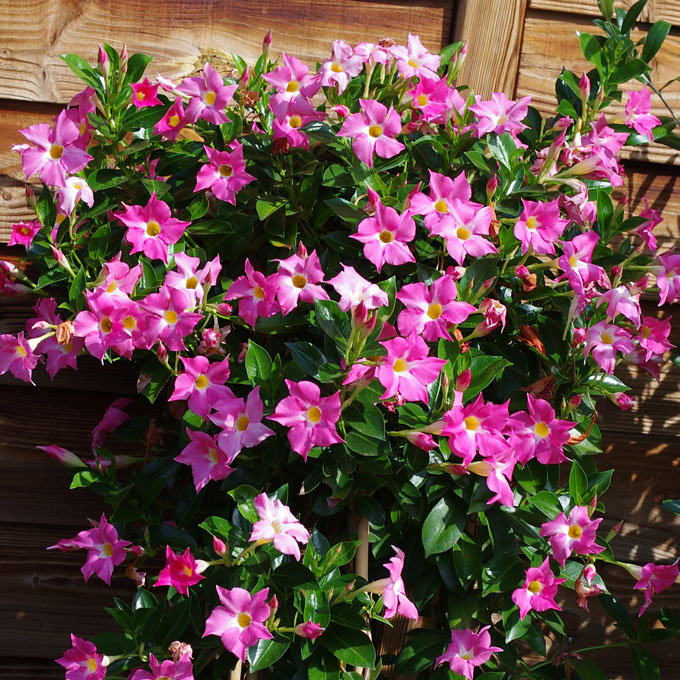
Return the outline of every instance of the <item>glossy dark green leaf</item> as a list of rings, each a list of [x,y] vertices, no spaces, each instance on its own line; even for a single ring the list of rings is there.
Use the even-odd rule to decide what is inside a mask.
[[[315,345],[309,342],[300,341],[294,342],[286,343],[286,347],[290,349],[293,360],[300,369],[309,376],[318,379],[319,368],[328,361],[322,351]]]
[[[362,631],[331,624],[323,635],[323,641],[327,648],[341,661],[351,665],[374,669],[376,657],[375,649],[369,637]]]
[[[261,639],[254,645],[247,648],[247,656],[251,672],[257,671],[273,665],[276,661],[282,657],[290,645],[290,641],[278,636],[271,639]]]
[[[656,660],[647,648],[639,646],[635,646],[631,648],[631,655],[635,673],[638,680],[660,680],[660,669]]]
[[[269,379],[271,375],[273,363],[269,354],[265,349],[251,340],[248,345],[248,349],[246,353],[245,363],[246,373],[253,384],[258,380],[265,381]]]
[[[418,673],[431,667],[434,659],[441,654],[447,643],[450,642],[445,633],[438,631],[426,631],[418,630],[404,646],[399,654],[396,664],[396,672],[402,674],[409,674]]]
[[[582,467],[577,460],[573,460],[571,471],[569,477],[569,489],[570,495],[575,504],[582,504],[585,495],[588,489],[588,478]]]
[[[426,557],[449,550],[457,543],[464,529],[467,517],[465,512],[458,501],[452,496],[445,496],[439,500],[429,513],[423,524],[421,534]]]

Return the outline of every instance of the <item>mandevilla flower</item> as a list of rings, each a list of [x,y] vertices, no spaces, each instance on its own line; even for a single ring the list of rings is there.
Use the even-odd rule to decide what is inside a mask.
[[[602,519],[591,520],[588,514],[588,508],[583,506],[576,506],[570,512],[568,518],[561,512],[554,520],[542,524],[540,535],[549,537],[555,560],[564,567],[572,552],[579,554],[597,554],[603,551],[604,547],[595,543],[597,529]]]
[[[435,667],[448,662],[452,671],[463,676],[469,680],[473,680],[474,668],[487,663],[494,652],[502,652],[502,648],[490,645],[491,639],[488,630],[491,626],[485,626],[476,633],[470,629],[459,630],[455,629],[451,631],[451,641],[444,653],[436,658]]]
[[[190,552],[190,547],[187,547],[182,555],[176,554],[170,547],[166,545],[166,565],[160,572],[154,587],[164,586],[172,586],[181,594],[185,596],[189,594],[188,587],[195,585],[205,578],[201,573],[209,566],[204,561],[195,559]]]
[[[153,653],[149,653],[149,660],[150,672],[143,669],[136,669],[128,680],[194,680],[192,664],[190,654],[184,653],[179,659],[167,659],[161,662],[157,660]]]
[[[635,565],[623,563],[623,567],[639,580],[634,584],[634,589],[644,590],[644,603],[641,607],[638,615],[641,616],[648,608],[651,604],[653,595],[658,593],[668,588],[675,583],[679,576],[680,572],[678,565],[678,561],[668,565],[659,565],[652,563],[648,563],[641,567]]]
[[[210,189],[215,197],[232,205],[236,205],[236,194],[246,185],[257,179],[245,171],[246,163],[243,157],[243,146],[235,140],[231,146],[232,151],[219,151],[207,146],[203,146],[209,162],[203,165],[196,176],[195,192]]]
[[[251,535],[249,540],[264,544],[272,541],[274,546],[279,552],[293,556],[299,561],[301,557],[298,543],[305,544],[309,541],[309,532],[292,513],[289,508],[278,499],[271,500],[266,493],[260,493],[253,502],[261,520],[254,523]]]
[[[520,618],[523,619],[532,610],[540,612],[550,609],[561,610],[554,599],[559,584],[563,583],[567,579],[555,577],[548,563],[549,559],[547,556],[541,565],[537,567],[531,567],[527,570],[523,586],[513,591],[512,600],[520,608]]]
[[[108,663],[108,658],[97,651],[96,646],[91,642],[71,634],[72,648],[64,652],[63,656],[55,661],[66,669],[65,680],[100,680],[106,676]]]

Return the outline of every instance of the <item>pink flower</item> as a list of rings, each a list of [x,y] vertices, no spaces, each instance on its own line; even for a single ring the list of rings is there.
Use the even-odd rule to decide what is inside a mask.
[[[275,88],[278,93],[271,98],[272,103],[283,101],[289,102],[299,97],[311,98],[317,93],[321,85],[320,78],[315,74],[309,74],[308,66],[295,57],[282,53],[283,65],[270,72],[262,75],[263,79]]]
[[[162,105],[162,102],[157,97],[158,86],[153,84],[146,77],[141,83],[134,83],[131,85],[133,92],[132,102],[135,107],[139,109],[147,107],[153,107]]]
[[[239,315],[251,326],[255,326],[258,317],[266,318],[275,314],[279,308],[275,300],[275,283],[276,275],[266,276],[259,271],[255,271],[247,258],[244,265],[245,275],[238,277],[231,285],[224,296],[224,300],[228,301],[239,299]]]
[[[150,294],[140,302],[140,306],[148,313],[145,321],[144,338],[146,348],[151,347],[159,340],[165,344],[170,351],[180,351],[185,349],[184,338],[192,333],[197,323],[203,320],[202,314],[187,311],[192,305],[183,292],[163,285],[157,293]]]
[[[587,284],[595,283],[604,288],[610,288],[610,282],[604,269],[600,266],[596,265],[591,262],[594,249],[600,238],[598,234],[592,231],[588,231],[575,237],[570,241],[562,242],[563,250],[563,255],[558,258],[558,264],[564,273],[554,280],[558,281],[567,278],[569,283],[579,296],[585,296],[585,288]]]
[[[243,155],[243,145],[235,141],[231,145],[232,151],[220,151],[204,145],[204,149],[208,158],[208,163],[203,165],[197,174],[195,192],[210,189],[217,199],[236,205],[236,195],[243,187],[257,179],[245,171],[246,165]]]
[[[325,628],[310,620],[297,625],[294,630],[295,634],[301,637],[314,640],[322,635],[325,630]]]
[[[22,221],[16,224],[12,224],[12,233],[10,236],[8,243],[9,246],[18,245],[22,245],[29,248],[34,238],[42,228],[42,225],[37,219],[32,222],[26,223]]]
[[[107,521],[103,513],[98,525],[91,529],[82,531],[73,539],[67,539],[51,546],[46,549],[72,550],[79,548],[88,550],[87,559],[81,570],[86,581],[95,573],[109,586],[114,566],[123,563],[126,557],[126,546],[131,545],[129,541],[119,539],[115,526]]]
[[[644,589],[644,597],[645,601],[639,612],[639,617],[643,614],[651,604],[653,595],[672,586],[678,578],[679,574],[678,561],[669,565],[657,565],[653,563],[649,563],[641,568],[630,565],[626,567],[630,573],[634,574],[638,579],[633,589]]]
[[[625,108],[626,124],[633,127],[640,135],[647,136],[650,142],[654,141],[653,132],[653,128],[660,125],[661,121],[654,115],[650,113],[651,107],[651,96],[649,91],[646,86],[640,91],[630,91],[629,95]]]
[[[471,313],[477,311],[473,304],[455,301],[457,294],[457,285],[451,276],[444,275],[434,281],[429,289],[424,283],[416,283],[404,285],[396,296],[406,307],[399,315],[397,320],[399,331],[404,337],[413,332],[422,335],[425,340],[432,342],[440,338],[452,341],[448,328],[453,325],[459,324],[465,321]]]
[[[177,377],[173,394],[169,397],[168,401],[188,399],[188,406],[193,412],[202,417],[207,417],[211,409],[218,401],[233,398],[233,392],[225,384],[230,375],[230,370],[228,357],[220,362],[210,362],[208,358],[203,356],[191,357],[181,357],[185,371]]]
[[[275,281],[276,296],[284,315],[288,314],[298,305],[299,301],[311,303],[316,299],[329,300],[328,294],[318,283],[323,282],[324,274],[316,251],[312,251],[308,256],[303,249],[304,255],[294,254],[283,260],[278,260],[279,266]]]
[[[112,432],[124,423],[130,420],[132,417],[123,410],[132,404],[132,400],[128,398],[119,398],[108,407],[99,423],[95,427],[92,431],[92,450],[102,447],[108,433]]]
[[[441,59],[439,55],[429,53],[418,37],[409,33],[408,38],[408,48],[400,45],[394,46],[391,50],[392,54],[397,58],[399,73],[405,78],[410,78],[416,76],[422,79],[438,79],[437,70],[439,67]]]
[[[474,337],[482,337],[490,333],[500,326],[502,331],[505,327],[507,312],[507,308],[499,301],[491,298],[487,298],[479,305],[478,312],[482,313],[484,318],[482,322],[474,329],[473,333]]]
[[[660,265],[653,265],[650,269],[657,275],[657,283],[660,293],[659,306],[667,303],[671,304],[680,301],[680,255],[670,254],[659,256]]]
[[[369,167],[373,167],[373,159],[374,153],[383,158],[391,158],[399,153],[405,148],[403,144],[394,139],[401,131],[401,117],[392,107],[388,110],[384,105],[375,100],[359,99],[361,111],[347,117],[337,135],[341,137],[353,137],[353,149],[357,157]]]
[[[154,587],[164,586],[172,586],[181,594],[187,596],[189,587],[195,585],[205,578],[201,573],[207,568],[208,564],[200,560],[198,562],[191,554],[188,546],[182,555],[176,554],[170,547],[166,545],[166,565],[160,572]]]
[[[264,624],[270,616],[271,608],[266,602],[269,592],[268,587],[251,595],[248,591],[239,587],[228,589],[216,586],[218,596],[222,604],[214,609],[206,621],[205,631],[203,637],[210,635],[218,635],[226,649],[234,654],[244,663],[246,657],[247,649],[255,644],[261,639],[270,639],[274,637]]]
[[[86,467],[85,463],[75,454],[68,450],[58,445],[48,445],[35,447],[44,451],[53,458],[66,467],[73,468],[82,468]]]
[[[0,376],[8,371],[17,378],[26,382],[33,383],[32,378],[32,371],[37,365],[40,358],[38,354],[35,354],[29,342],[24,336],[24,332],[19,332],[17,336],[10,334],[0,334]]]
[[[309,137],[300,129],[311,122],[325,120],[325,113],[316,111],[312,103],[304,97],[299,96],[289,100],[282,100],[277,103],[273,101],[270,105],[275,116],[273,123],[273,140],[285,139],[291,147],[298,147],[309,150]]]
[[[255,497],[253,502],[260,518],[253,526],[250,541],[258,541],[261,545],[272,541],[275,549],[283,554],[292,555],[299,561],[301,557],[298,543],[305,544],[309,541],[309,532],[292,513],[289,508],[277,499],[272,501],[264,492]]]
[[[531,247],[537,254],[555,254],[554,242],[561,236],[570,221],[560,218],[560,210],[557,199],[548,202],[532,201],[522,199],[523,210],[514,227],[514,234],[521,242],[522,248],[521,253],[526,254]]]
[[[488,632],[489,626],[485,626],[476,633],[469,629],[451,631],[451,642],[443,654],[436,659],[435,667],[445,663],[449,663],[451,670],[469,680],[473,680],[474,668],[487,663],[494,652],[502,652],[502,648],[490,646],[491,639]]]
[[[446,122],[446,118],[450,118],[450,101],[455,88],[449,87],[445,77],[440,79],[425,78],[420,80],[416,85],[414,89],[407,92],[413,101],[413,107],[418,110],[423,121],[442,124]]]
[[[189,122],[194,123],[200,118],[217,125],[230,122],[223,110],[236,89],[236,85],[225,86],[222,76],[206,62],[203,71],[203,77],[185,78],[176,90],[190,97],[185,114]]]
[[[428,356],[429,348],[425,341],[414,332],[407,338],[397,337],[380,343],[387,349],[387,355],[383,363],[377,368],[377,378],[386,390],[380,399],[387,399],[399,394],[407,401],[423,401],[426,405],[429,401],[427,387],[439,377],[446,360]]]
[[[636,326],[640,326],[640,311],[639,294],[632,294],[629,288],[625,284],[618,287],[608,290],[597,298],[596,307],[599,308],[603,303],[607,302],[607,307],[606,312],[607,318],[613,321],[617,314],[621,314]]]
[[[425,227],[430,231],[443,220],[452,208],[454,198],[468,203],[471,196],[471,188],[464,171],[452,179],[445,175],[430,170],[429,196],[421,192],[416,193],[411,197],[410,214],[425,215],[424,221]]]
[[[518,134],[528,127],[521,122],[528,115],[528,107],[531,97],[527,96],[515,101],[509,100],[502,92],[496,92],[492,94],[491,100],[483,101],[477,96],[475,104],[469,107],[479,118],[477,125],[477,132],[479,137],[491,132],[498,134],[509,132],[515,140]]]
[[[371,283],[358,274],[354,268],[341,263],[343,271],[327,282],[334,287],[340,298],[338,305],[341,311],[346,312],[361,305],[366,310],[375,310],[388,304],[388,295],[377,285]]]
[[[226,454],[230,463],[243,448],[252,448],[274,434],[270,428],[262,424],[263,410],[263,404],[259,394],[259,385],[249,393],[246,401],[238,398],[233,398],[218,402],[215,406],[216,412],[210,416],[211,421],[222,429],[216,440],[220,447]]]
[[[180,659],[169,659],[159,662],[151,652],[149,655],[149,664],[151,672],[141,669],[137,669],[129,678],[129,680],[194,680],[190,653],[183,653]]]
[[[361,57],[354,54],[351,46],[347,43],[341,40],[337,40],[333,42],[331,50],[332,54],[330,59],[323,62],[319,70],[320,84],[326,87],[337,84],[338,88],[338,94],[341,94],[346,88],[351,78],[359,74],[363,68],[363,63]]]
[[[340,397],[338,392],[330,396],[321,398],[319,386],[309,381],[296,382],[285,380],[291,395],[279,402],[274,413],[268,418],[289,428],[288,437],[292,449],[306,460],[309,450],[314,446],[329,446],[345,441],[337,434],[336,424],[340,416]]]
[[[589,554],[597,554],[603,551],[604,547],[600,546],[595,543],[597,529],[602,519],[590,520],[588,513],[588,508],[583,506],[576,506],[570,512],[568,518],[561,512],[554,520],[541,524],[540,536],[549,537],[555,560],[564,567],[572,552],[582,555]]]
[[[530,610],[541,612],[551,609],[562,611],[554,599],[559,585],[567,579],[555,577],[548,564],[549,559],[547,556],[539,567],[530,567],[526,572],[524,586],[513,591],[512,600],[520,608],[520,618],[524,619]]]
[[[92,207],[94,200],[93,192],[84,178],[73,176],[67,178],[64,186],[59,189],[59,201],[58,206],[61,213],[65,215],[69,215],[74,211],[75,207],[81,200],[90,207]]]
[[[100,680],[106,676],[107,671],[108,659],[102,654],[98,653],[95,645],[91,642],[83,639],[71,634],[72,648],[65,651],[62,657],[55,661],[66,669],[65,680]]]
[[[178,241],[183,235],[190,222],[181,221],[171,217],[170,207],[164,202],[157,199],[155,190],[144,207],[136,205],[130,206],[121,201],[124,211],[113,215],[129,228],[125,235],[125,239],[132,247],[131,254],[142,252],[152,259],[159,259],[168,264],[168,247]]]
[[[385,586],[383,593],[383,603],[385,607],[384,618],[391,618],[397,613],[406,618],[417,620],[419,616],[417,609],[413,603],[406,595],[404,582],[401,575],[403,570],[405,555],[403,551],[395,546],[392,547],[396,554],[384,566],[390,574],[388,582]]]
[[[416,228],[413,218],[406,211],[400,215],[394,208],[385,206],[378,200],[375,205],[375,215],[362,220],[359,224],[357,233],[349,237],[364,243],[363,253],[365,257],[375,265],[379,273],[384,264],[398,265],[410,262],[415,262],[415,258],[406,244],[414,239]]]
[[[626,330],[615,325],[609,324],[604,320],[588,328],[586,332],[586,344],[584,353],[586,357],[591,354],[598,365],[608,374],[613,374],[616,363],[616,352],[620,351],[625,355],[632,353],[635,349],[630,335]]]
[[[194,483],[197,493],[211,480],[220,480],[229,476],[235,470],[229,466],[229,460],[227,455],[217,444],[214,437],[202,431],[194,431],[187,428],[186,432],[191,441],[174,460],[191,466]]]
[[[642,198],[646,207],[640,213],[640,217],[647,219],[644,223],[633,229],[634,233],[638,234],[651,251],[657,251],[657,245],[656,239],[652,231],[655,227],[663,221],[663,218],[658,210],[649,207],[646,196]]]
[[[596,596],[604,592],[604,588],[593,582],[597,574],[594,564],[587,564],[583,569],[581,575],[576,579],[574,587],[577,597],[577,605],[589,612],[588,598]]]
[[[638,330],[638,334],[634,339],[638,340],[638,347],[645,351],[645,361],[651,359],[653,355],[661,355],[666,351],[676,347],[668,341],[671,330],[670,318],[666,319],[658,319],[646,316],[642,318],[642,325]]]
[[[21,152],[23,170],[27,178],[39,172],[41,182],[48,185],[61,187],[65,186],[67,174],[74,174],[85,168],[93,157],[77,145],[80,136],[80,132],[78,127],[68,116],[66,111],[61,111],[56,119],[54,129],[48,123],[38,123],[20,131],[34,146],[23,144],[12,146],[13,150]]]
[[[182,98],[178,98],[171,106],[163,117],[158,121],[154,127],[154,134],[161,134],[165,140],[175,141],[179,133],[189,122],[185,114]]]

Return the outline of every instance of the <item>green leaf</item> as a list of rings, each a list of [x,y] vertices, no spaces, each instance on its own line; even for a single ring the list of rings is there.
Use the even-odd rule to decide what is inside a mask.
[[[402,649],[396,661],[395,669],[398,674],[412,674],[421,672],[431,667],[434,659],[441,654],[447,642],[447,636],[442,632],[417,630]]]
[[[324,200],[326,205],[328,205],[335,214],[345,220],[353,223],[362,218],[365,217],[365,213],[357,206],[351,202],[339,197]]]
[[[85,290],[86,282],[85,271],[82,265],[71,284],[69,291],[69,299],[72,304],[76,304],[83,291]]]
[[[463,397],[463,401],[467,403],[475,397],[495,379],[500,378],[505,368],[513,364],[503,357],[483,355],[477,355],[471,358],[470,371],[471,369],[471,380],[469,386],[464,392]]]
[[[329,549],[320,566],[321,573],[326,573],[336,568],[344,565],[348,563],[352,560],[361,541],[345,541],[336,545]]]
[[[336,164],[328,166],[324,172],[322,183],[325,186],[341,188],[354,186],[354,181],[351,175],[347,172],[343,166]]]
[[[72,72],[84,82],[92,87],[99,95],[104,95],[104,85],[99,74],[78,54],[68,54],[60,55],[60,58],[68,65]]]
[[[639,0],[630,7],[622,23],[620,30],[622,34],[628,33],[633,27],[643,9],[647,3],[647,0]]]
[[[650,70],[650,67],[645,62],[640,59],[633,59],[628,62],[616,68],[610,77],[610,82],[616,84],[625,83]]]
[[[485,596],[490,593],[506,592],[517,587],[521,581],[524,571],[521,563],[515,556],[508,554],[499,554],[492,558],[482,570],[483,595]]]
[[[422,526],[422,541],[426,557],[449,550],[457,543],[464,529],[466,518],[466,514],[455,499],[450,496],[443,496],[431,510]]]
[[[680,516],[680,499],[667,499],[663,501],[662,506],[665,509],[679,516]]]
[[[323,634],[323,639],[326,646],[339,660],[351,665],[374,669],[376,656],[375,650],[369,637],[361,631],[332,624]]]
[[[139,588],[133,598],[131,607],[133,611],[140,609],[147,609],[154,608],[158,603],[157,598],[149,591],[143,588]]]
[[[599,54],[602,49],[600,43],[592,34],[577,32],[577,34],[582,52],[586,60],[597,66],[601,66],[602,61],[601,58],[594,58]]]
[[[569,477],[569,490],[572,500],[578,505],[582,504],[584,496],[588,490],[588,478],[582,467],[577,460],[573,460],[572,467]]]
[[[579,675],[582,680],[608,680],[609,676],[594,662],[589,659],[572,656],[570,658],[570,662]]]
[[[659,680],[660,676],[660,669],[657,662],[650,652],[646,648],[638,646],[631,647],[631,655],[636,677],[640,680]]]
[[[326,356],[314,345],[308,342],[294,342],[286,343],[286,347],[290,349],[293,360],[298,367],[305,373],[310,376],[318,379],[319,375],[319,368],[323,365],[328,363]]]
[[[636,631],[631,622],[629,613],[625,606],[614,596],[607,594],[602,594],[598,596],[598,600],[614,620],[619,628],[631,639],[636,639],[637,635]]]
[[[271,197],[265,197],[259,198],[256,203],[256,210],[259,220],[263,221],[268,217],[281,208],[287,203],[286,199],[277,196]]]
[[[598,0],[598,6],[603,17],[607,20],[611,19],[613,12],[613,0]]]
[[[288,639],[274,638],[272,639],[262,639],[258,640],[257,644],[248,647],[247,652],[248,661],[250,665],[249,670],[253,672],[272,666],[287,650],[291,643]]]
[[[671,28],[671,24],[665,21],[657,21],[650,28],[645,40],[642,52],[642,60],[649,63],[658,51],[666,38]]]
[[[152,57],[141,53],[137,53],[129,56],[127,67],[127,72],[125,76],[125,83],[135,83],[139,81],[143,75],[146,68],[152,60]]]
[[[258,381],[267,381],[271,375],[273,363],[271,357],[265,349],[252,341],[249,341],[245,361],[246,372],[249,379],[254,384]]]
[[[37,216],[42,225],[46,227],[50,230],[55,225],[57,210],[52,194],[48,187],[44,186],[40,194],[36,209]]]

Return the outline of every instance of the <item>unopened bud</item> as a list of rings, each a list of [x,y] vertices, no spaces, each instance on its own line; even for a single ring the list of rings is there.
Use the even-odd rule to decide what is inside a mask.
[[[582,396],[581,394],[577,394],[577,395],[572,396],[569,401],[570,406],[574,408],[576,408],[581,405],[582,400]]]
[[[104,78],[108,78],[110,70],[110,66],[108,54],[100,43],[98,46],[98,63],[99,69]]]
[[[168,351],[166,347],[160,340],[157,347],[157,355],[159,359],[162,363],[167,363],[168,357]]]
[[[334,106],[330,109],[337,114],[339,118],[346,118],[351,112],[347,106],[343,105],[338,105]]]
[[[575,327],[573,330],[573,342],[577,344],[581,344],[585,341],[586,333],[585,328],[579,327]]]
[[[68,450],[58,445],[49,445],[47,446],[38,446],[37,448],[46,452],[53,458],[66,467],[75,468],[81,468],[86,467],[85,463],[75,454]]]
[[[606,537],[605,540],[607,542],[611,541],[614,538],[620,533],[622,529],[624,524],[624,520],[622,520],[611,528]],[[639,579],[640,577],[638,574],[637,578]]]
[[[429,451],[437,447],[437,445],[432,435],[421,432],[414,431],[406,434],[405,436],[408,441],[417,447],[425,451]]]
[[[123,49],[120,56],[120,69],[122,74],[127,73],[128,67],[128,60],[129,58],[127,48],[125,43]]]
[[[228,549],[227,545],[224,541],[217,537],[213,535],[213,549],[219,556],[224,557],[228,553]]]
[[[487,201],[490,202],[498,186],[498,179],[496,175],[493,175],[488,181],[486,185],[486,191]]]
[[[619,265],[613,265],[612,268],[612,274],[614,277],[618,277],[621,273],[623,268]]]
[[[308,252],[306,247],[302,241],[301,240],[298,244],[297,249],[297,253],[298,257],[305,259],[308,257]]]
[[[271,47],[273,40],[272,29],[270,29],[265,36],[263,40],[262,47],[262,53],[265,57],[265,61],[268,61],[269,56]]]
[[[168,650],[172,656],[172,660],[176,663],[180,661],[187,654],[189,658],[193,658],[193,650],[191,645],[187,643],[180,641],[174,641],[169,645]]]
[[[590,91],[591,87],[590,80],[585,72],[584,72],[579,80],[579,94],[583,102],[587,101],[590,95]]]
[[[530,273],[528,268],[524,265],[520,265],[516,267],[515,271],[515,275],[520,278],[524,278],[528,276],[529,276]]]
[[[612,395],[614,403],[618,405],[621,410],[628,410],[635,406],[635,399],[625,393],[619,392]]]
[[[458,376],[456,380],[455,386],[455,390],[463,392],[469,387],[471,380],[471,369],[464,369]]]
[[[276,595],[272,595],[271,599],[266,603],[270,608],[270,615],[271,615],[275,614],[279,607],[279,603],[277,598]]]
[[[63,252],[54,246],[50,246],[53,255],[58,264],[74,277],[76,277],[68,261]]]
[[[315,639],[322,635],[325,630],[325,628],[312,621],[307,621],[307,622],[297,625],[294,630],[295,634],[301,637],[309,639]]]
[[[232,305],[226,302],[222,302],[217,305],[217,309],[218,313],[224,316],[230,316],[233,311]]]

